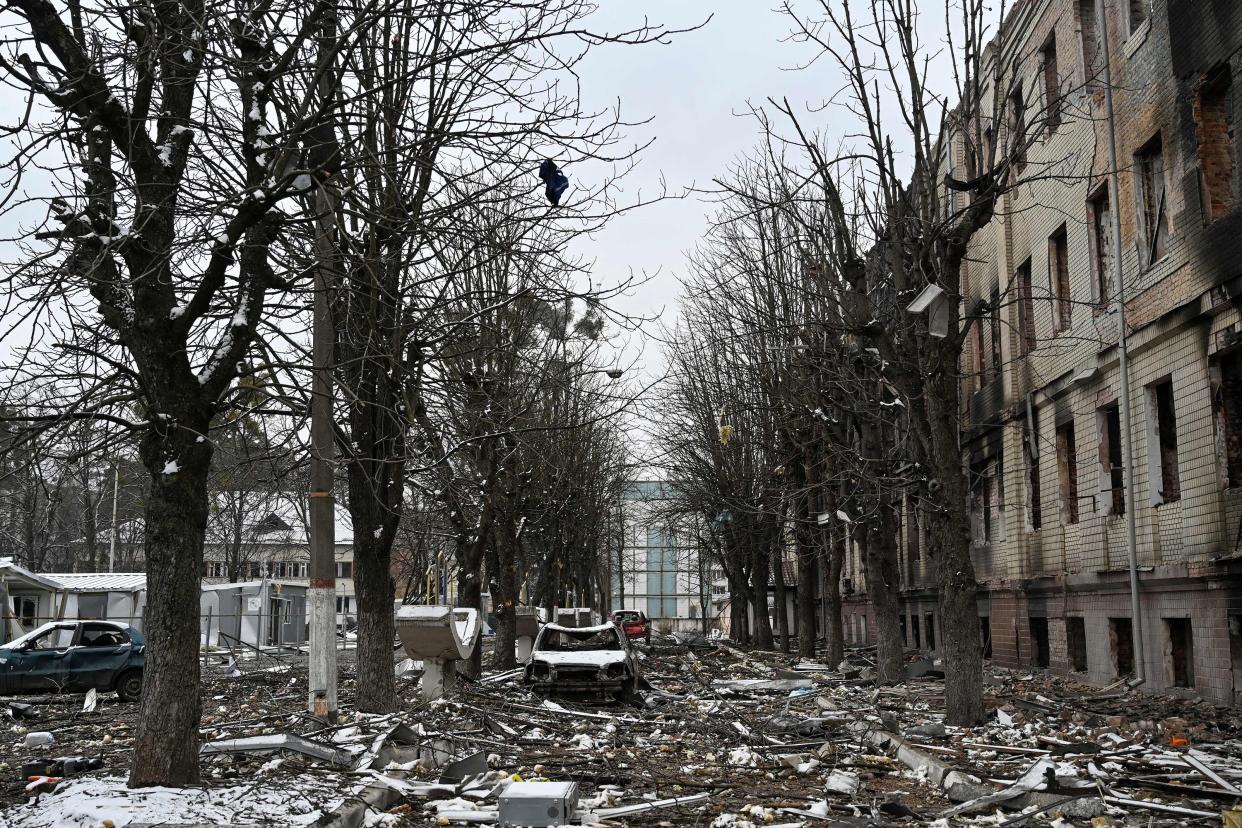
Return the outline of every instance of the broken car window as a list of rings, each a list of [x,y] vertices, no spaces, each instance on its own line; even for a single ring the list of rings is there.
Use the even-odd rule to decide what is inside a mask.
[[[547,630],[540,644],[539,650],[564,651],[619,650],[621,645],[614,627],[598,630]]]

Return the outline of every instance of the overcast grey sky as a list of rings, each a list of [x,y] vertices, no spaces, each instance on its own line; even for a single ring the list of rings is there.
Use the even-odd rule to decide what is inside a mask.
[[[614,30],[647,19],[675,28],[686,27],[714,15],[703,29],[673,38],[669,45],[601,48],[589,56],[581,73],[586,100],[599,105],[620,97],[623,116],[631,121],[651,117],[651,123],[630,131],[635,142],[656,139],[625,186],[629,195],[658,193],[662,176],[672,192],[688,187],[710,188],[732,159],[753,147],[759,132],[746,102],[763,103],[768,96],[787,96],[794,102],[820,102],[832,92],[835,83],[828,66],[790,72],[807,52],[804,46],[783,42],[789,23],[768,0],[607,0],[592,21],[596,27]],[[677,278],[683,271],[684,254],[703,233],[710,207],[700,196],[654,204],[617,219],[580,251],[596,258],[595,275],[609,282],[631,271],[660,274],[617,305],[628,312],[653,314],[663,309],[665,320],[671,323],[676,313]],[[658,360],[658,353],[649,349],[645,362]]]

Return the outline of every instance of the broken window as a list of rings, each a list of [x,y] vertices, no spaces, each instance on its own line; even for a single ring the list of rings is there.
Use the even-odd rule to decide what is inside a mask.
[[[1039,457],[1034,443],[1038,439],[1034,424],[1028,424],[1028,434],[1023,446],[1027,473],[1028,513],[1028,525],[1033,530],[1039,530],[1042,524],[1041,511],[1041,489]]]
[[[1079,26],[1084,65],[1084,79],[1088,81],[1094,78],[1099,69],[1097,58],[1100,48],[1095,4],[1097,0],[1078,0]]]
[[[1045,115],[1047,127],[1050,132],[1055,131],[1061,123],[1061,89],[1057,56],[1056,34],[1054,30],[1041,50],[1041,59],[1045,101]]]
[[[1053,298],[1053,326],[1055,332],[1065,331],[1071,327],[1072,315],[1072,302],[1069,269],[1067,226],[1063,223],[1049,239],[1049,252],[1050,266],[1049,271],[1050,292]]]
[[[336,562],[336,578],[353,578],[354,570],[354,565],[352,561],[343,561],[339,562]]]
[[[1135,166],[1138,177],[1139,193],[1144,244],[1144,261],[1149,265],[1163,258],[1168,246],[1168,227],[1162,139],[1158,134],[1135,157]]]
[[[1033,351],[1036,346],[1036,337],[1033,308],[1031,259],[1027,258],[1019,267],[1016,274],[1018,306],[1019,334],[1019,352],[1025,355]]]
[[[933,613],[928,613],[924,616],[925,622],[925,632],[927,643],[927,647],[929,651],[935,651],[936,647],[935,625]]]
[[[1101,304],[1107,304],[1114,296],[1114,278],[1112,224],[1109,194],[1107,187],[1102,187],[1089,203],[1090,223],[1092,234],[1093,273],[1096,290],[1096,301]]]
[[[1235,705],[1242,701],[1242,615],[1230,614],[1228,618],[1228,629],[1230,649],[1231,668],[1233,681],[1233,696]]]
[[[1029,627],[1034,650],[1033,654],[1036,667],[1043,669],[1049,668],[1050,660],[1049,633],[1048,619],[1044,617],[1029,617]]]
[[[1164,622],[1166,630],[1166,669],[1173,686],[1189,688],[1194,686],[1193,630],[1190,618],[1165,618]]]
[[[1154,480],[1158,479],[1159,484],[1157,503],[1173,501],[1180,499],[1180,487],[1175,410],[1171,380],[1166,380],[1149,388],[1149,413],[1150,421],[1149,436],[1151,463]],[[1158,478],[1154,473],[1158,470]]]
[[[1081,617],[1066,617],[1067,652],[1070,670],[1074,672],[1084,672],[1088,671],[1087,642],[1085,626],[1085,619]]]
[[[972,326],[973,363],[974,369],[973,373],[975,382],[974,391],[980,390],[988,381],[985,369],[983,336],[982,329],[982,320]]]
[[[980,616],[979,620],[980,624],[980,637],[982,657],[986,659],[992,658],[992,640],[990,626],[990,618],[987,616]]]
[[[1231,77],[1230,65],[1226,64],[1204,78],[1194,108],[1203,195],[1204,219],[1208,222],[1215,221],[1232,210],[1234,201],[1234,146]]]
[[[20,625],[26,628],[30,628],[34,626],[37,619],[37,601],[34,597],[26,596],[13,596],[12,600],[13,608],[13,613]]]
[[[972,470],[972,524],[974,541],[981,544],[1004,539],[1003,518],[1004,499],[1003,495],[1002,468],[999,459],[976,464]]]
[[[1242,349],[1217,356],[1213,361],[1210,368],[1217,453],[1223,463],[1223,483],[1230,488],[1242,487]]]
[[[1149,9],[1148,4],[1151,0],[1128,0],[1129,10],[1128,20],[1129,24],[1129,33],[1134,34],[1148,18],[1149,14]]]
[[[1077,524],[1079,517],[1074,426],[1071,421],[1057,427],[1056,434],[1058,471],[1061,500],[1061,508],[1064,521],[1069,524]]]
[[[988,314],[990,341],[990,372],[989,381],[997,379],[1000,375],[1002,360],[1001,335],[1000,304],[999,290],[993,288]]]
[[[1027,141],[1026,126],[1026,104],[1022,87],[1019,83],[1010,96],[1008,104],[1008,121],[1012,166],[1016,173],[1022,173],[1026,165],[1026,145]]]
[[[1110,653],[1115,674],[1119,678],[1132,674],[1134,670],[1134,658],[1132,624],[1130,618],[1109,618],[1109,637]]]
[[[1124,471],[1119,407],[1116,402],[1099,410],[1097,420],[1100,435],[1099,458],[1101,481],[1101,490],[1105,497],[1107,506],[1107,513],[1111,515],[1122,515],[1125,511]]]
[[[921,639],[920,619],[917,613],[910,616],[913,644],[914,649],[921,649],[922,644]]]

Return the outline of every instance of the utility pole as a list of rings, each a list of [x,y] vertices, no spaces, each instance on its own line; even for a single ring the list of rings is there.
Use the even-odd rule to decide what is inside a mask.
[[[336,200],[329,184],[330,169],[312,170],[317,180],[314,193],[316,265],[314,279],[312,350],[311,439],[309,509],[310,551],[309,582],[310,625],[309,712],[318,719],[335,722],[338,708],[335,598],[334,475],[332,463],[334,453],[331,369],[335,339],[331,305],[332,290],[338,283],[338,255],[335,230]],[[330,117],[334,85],[330,67],[336,44],[336,13],[329,11],[322,24],[317,82],[322,116],[328,127],[316,130],[316,138],[335,148],[335,131]],[[330,161],[335,166],[337,153],[330,152]]]
[[[117,511],[119,480],[119,462],[114,462],[114,488],[112,502],[111,538],[110,536],[108,570],[110,573],[114,572],[116,555],[117,525]]]
[[[1096,0],[1096,11],[1101,43],[1100,53],[1103,59],[1102,80],[1104,86],[1110,171],[1109,188],[1114,271],[1116,284],[1114,306],[1118,329],[1118,364],[1120,375],[1120,392],[1119,411],[1123,449],[1127,532],[1127,550],[1132,613],[1131,626],[1135,676],[1132,684],[1136,686],[1145,682],[1145,656],[1142,612],[1138,573],[1136,517],[1137,502],[1135,497],[1131,399],[1129,379],[1127,329],[1121,235],[1118,158],[1115,116],[1111,78],[1108,20],[1103,0]]]

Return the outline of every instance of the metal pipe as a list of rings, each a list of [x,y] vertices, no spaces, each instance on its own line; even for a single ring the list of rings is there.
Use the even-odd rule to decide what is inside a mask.
[[[1107,133],[1110,170],[1109,183],[1115,281],[1115,312],[1118,328],[1118,354],[1120,378],[1120,411],[1124,464],[1124,479],[1126,503],[1127,540],[1132,621],[1132,644],[1134,652],[1135,687],[1146,680],[1142,611],[1138,572],[1136,514],[1137,502],[1135,497],[1131,402],[1128,363],[1127,329],[1121,237],[1119,177],[1115,114],[1112,91],[1108,23],[1103,0],[1095,0],[1096,12],[1103,60],[1102,77],[1105,95]]]

